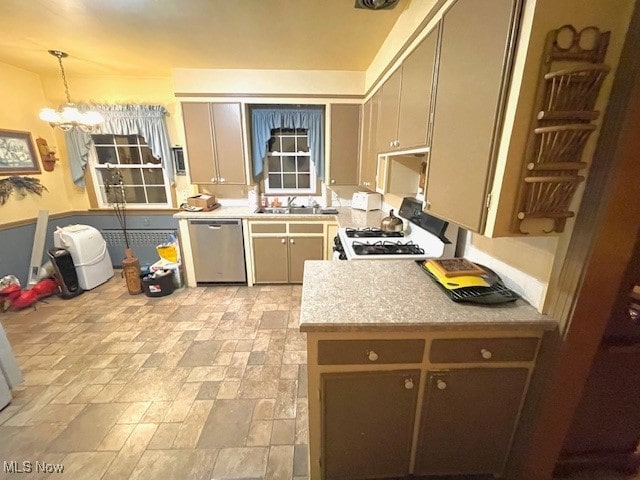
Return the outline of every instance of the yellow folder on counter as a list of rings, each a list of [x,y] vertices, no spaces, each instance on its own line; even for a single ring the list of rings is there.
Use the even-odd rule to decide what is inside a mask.
[[[450,290],[454,290],[459,288],[472,287],[490,287],[489,283],[481,276],[477,275],[467,275],[451,277],[445,276],[439,268],[433,264],[432,260],[423,261],[423,268],[427,269],[436,279],[441,285]]]

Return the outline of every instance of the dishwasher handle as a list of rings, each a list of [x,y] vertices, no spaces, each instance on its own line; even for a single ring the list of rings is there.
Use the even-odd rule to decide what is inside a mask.
[[[210,228],[214,229],[218,229],[224,225],[241,225],[241,219],[209,219],[207,220],[189,220],[189,225],[204,225]]]

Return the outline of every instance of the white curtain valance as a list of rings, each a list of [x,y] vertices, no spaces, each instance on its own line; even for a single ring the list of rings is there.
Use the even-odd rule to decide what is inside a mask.
[[[173,170],[171,166],[171,155],[166,120],[168,113],[165,107],[161,105],[138,105],[132,104],[120,105],[98,104],[85,104],[78,105],[79,111],[94,110],[102,114],[105,122],[97,128],[95,133],[122,135],[140,135],[144,137],[154,157],[160,158],[170,181],[173,179]],[[65,134],[69,158],[69,163],[74,183],[80,187],[84,187],[84,174],[92,142],[91,135],[74,128]]]

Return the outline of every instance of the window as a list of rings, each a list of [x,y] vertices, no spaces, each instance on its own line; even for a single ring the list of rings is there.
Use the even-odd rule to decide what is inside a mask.
[[[265,181],[265,192],[275,194],[300,193],[316,193],[316,177],[309,146],[308,134],[306,129],[290,129],[280,128],[271,130],[271,136],[267,156],[267,169]]]
[[[122,177],[124,196],[128,205],[157,207],[168,206],[170,195],[167,177],[160,159],[154,157],[144,138],[139,135],[127,135],[97,134],[92,136],[94,147],[90,162],[95,183],[98,187],[98,199],[100,206],[105,207],[109,205],[105,184],[112,185],[118,176]]]

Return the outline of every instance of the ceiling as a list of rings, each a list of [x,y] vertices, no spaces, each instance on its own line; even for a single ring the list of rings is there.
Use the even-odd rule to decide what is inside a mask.
[[[46,52],[50,49],[66,51],[70,56],[64,62],[65,70],[71,75],[170,76],[172,68],[344,70],[365,71],[396,21],[411,0],[401,0],[394,9],[373,11],[354,8],[354,0],[0,0],[0,61],[41,74],[49,74],[59,71],[56,59]]]

